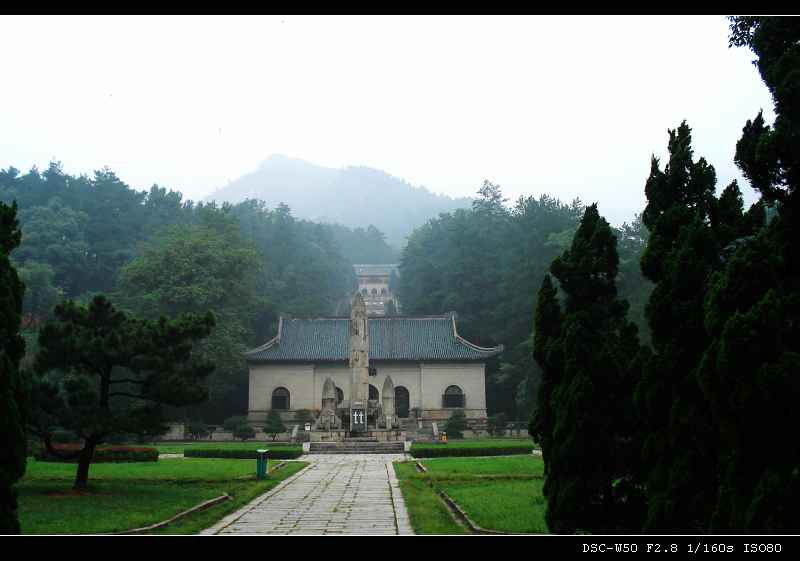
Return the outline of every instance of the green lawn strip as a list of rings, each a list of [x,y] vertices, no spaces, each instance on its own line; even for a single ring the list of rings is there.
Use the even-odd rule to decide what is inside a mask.
[[[408,512],[412,528],[416,534],[463,534],[468,533],[467,529],[456,522],[443,502],[426,480],[417,476],[416,469],[413,462],[393,463],[398,478],[405,505]]]
[[[150,525],[167,519],[202,502],[226,493],[235,498],[190,516],[180,527],[176,526],[175,533],[190,533],[206,527],[305,466],[305,462],[290,462],[283,468],[273,473],[271,479],[262,481],[255,480],[255,462],[246,460],[164,460],[154,463],[126,464],[96,464],[90,469],[90,488],[88,493],[75,493],[71,488],[76,466],[30,461],[25,479],[18,486],[22,532],[28,534],[72,534],[117,532]],[[178,468],[178,464],[187,464],[195,469]],[[163,470],[161,474],[151,468],[159,465]]]
[[[411,451],[412,456],[420,458],[426,457],[461,456],[487,456],[521,454],[530,454],[534,447],[534,442],[529,438],[484,438],[479,439],[451,440],[446,443],[429,443],[417,441],[412,444]]]
[[[59,480],[28,480],[18,485],[20,522],[23,534],[78,534],[116,532],[149,525],[167,519],[184,510],[224,493],[225,485],[221,482],[201,482],[188,484],[134,481],[97,481],[90,483],[90,492],[85,494],[75,493],[71,488],[71,481]]]
[[[101,463],[91,465],[89,473],[90,485],[93,481],[112,480],[163,480],[202,481],[223,481],[255,475],[256,465],[255,460],[211,459],[200,458],[161,459],[155,462],[117,463]],[[48,479],[71,480],[75,477],[77,464],[34,461],[28,462],[24,481]]]
[[[293,450],[302,449],[302,445],[296,444],[278,443],[274,444],[262,441],[257,442],[253,441],[248,442],[232,441],[194,441],[190,442],[178,442],[158,443],[143,445],[157,448],[160,454],[182,454],[187,449],[221,449],[244,450],[253,450],[267,448],[275,450]]]
[[[441,476],[447,478],[460,475],[525,476],[543,477],[544,465],[541,457],[528,455],[522,456],[513,456],[490,458],[445,458],[425,459],[421,462],[427,468],[429,476],[437,478]]]
[[[274,487],[283,480],[293,475],[309,464],[307,462],[293,461],[287,461],[283,468],[275,472],[271,472],[268,480],[256,480],[245,482],[232,482],[225,492],[231,496],[232,500],[221,503],[210,508],[190,515],[167,526],[147,533],[154,534],[195,534],[215,523]]]
[[[545,521],[545,500],[542,494],[543,480],[539,479],[521,480],[486,480],[467,482],[455,482],[437,481],[436,485],[442,488],[467,514],[478,526],[486,529],[514,533],[548,533]]]
[[[427,511],[433,511],[437,508],[447,515],[451,525],[457,525],[453,522],[436,490],[444,490],[476,524],[484,529],[515,533],[547,533],[547,528],[544,519],[545,502],[541,491],[543,484],[543,463],[540,456],[512,456],[491,458],[448,458],[426,459],[420,462],[428,470],[426,474],[418,472],[414,462],[395,464],[414,529],[418,533],[438,533],[435,520],[431,521]],[[421,512],[415,512],[409,504],[415,493],[428,499]],[[459,528],[462,533],[467,530]]]

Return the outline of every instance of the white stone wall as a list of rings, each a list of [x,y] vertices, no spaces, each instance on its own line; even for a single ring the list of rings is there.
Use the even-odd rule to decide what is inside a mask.
[[[486,417],[485,367],[483,363],[375,363],[377,376],[369,376],[369,383],[377,388],[380,395],[387,375],[391,377],[395,387],[404,386],[409,392],[409,408],[422,408],[425,417],[447,418],[452,410],[442,410],[442,394],[449,385],[458,385],[465,394],[465,414],[469,417]],[[347,364],[295,364],[250,365],[249,414],[251,420],[262,422],[271,406],[272,391],[279,387],[286,387],[290,393],[290,406],[292,410],[307,409],[317,411],[321,409],[322,388],[326,379],[330,376],[343,393],[345,401],[349,401],[350,379],[351,373]]]
[[[319,408],[319,404],[314,402],[313,375],[313,364],[269,364],[265,365],[257,364],[250,366],[249,387],[249,411],[253,420],[253,413],[262,413],[259,417],[263,420],[263,414],[271,408],[273,390],[279,387],[284,387],[290,392],[290,408],[294,410]]]
[[[484,363],[424,363],[421,365],[423,384],[423,409],[442,409],[442,396],[446,388],[451,385],[458,385],[465,395],[465,406],[469,409],[486,409],[485,374]]]

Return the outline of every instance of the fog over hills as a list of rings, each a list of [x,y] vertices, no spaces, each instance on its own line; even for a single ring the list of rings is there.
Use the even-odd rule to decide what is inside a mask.
[[[387,242],[396,247],[404,245],[404,238],[416,227],[442,212],[470,206],[472,198],[454,198],[436,194],[423,187],[416,187],[403,180],[376,169],[360,166],[351,166],[340,169],[329,168],[281,155],[273,155],[262,162],[258,169],[231,182],[207,197],[207,201],[236,203],[248,199],[261,199],[273,208],[282,202],[290,207],[294,216],[321,222],[336,223],[351,227],[366,227],[371,224],[386,234]]]

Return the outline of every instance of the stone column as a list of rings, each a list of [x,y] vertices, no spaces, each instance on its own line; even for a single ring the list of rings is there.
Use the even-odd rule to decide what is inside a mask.
[[[360,432],[366,430],[366,421],[369,392],[369,359],[368,355],[369,349],[369,339],[366,306],[361,294],[357,293],[353,299],[350,326],[350,359],[349,364],[351,371],[351,379],[350,402],[351,413],[350,417],[351,431]]]

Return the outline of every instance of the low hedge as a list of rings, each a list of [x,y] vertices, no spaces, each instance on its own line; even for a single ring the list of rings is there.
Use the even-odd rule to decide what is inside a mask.
[[[148,447],[113,446],[100,446],[95,449],[92,463],[125,462],[153,462],[158,461],[159,453],[156,448]],[[39,461],[52,462],[77,463],[78,458],[64,459],[49,453],[46,449],[43,448],[33,456]],[[78,451],[83,448],[81,444],[54,444],[53,446],[57,451],[61,451],[67,453]]]
[[[461,457],[494,456],[531,454],[534,448],[533,442],[522,445],[512,445],[477,447],[461,447],[457,445],[445,444],[420,444],[415,442],[412,445],[410,453],[415,458]]]
[[[188,448],[184,450],[184,457],[232,459],[257,459],[256,447],[251,450],[247,449],[205,448]],[[295,459],[301,456],[303,453],[302,447],[284,448],[272,448],[266,446],[270,451],[267,458],[280,460]]]

